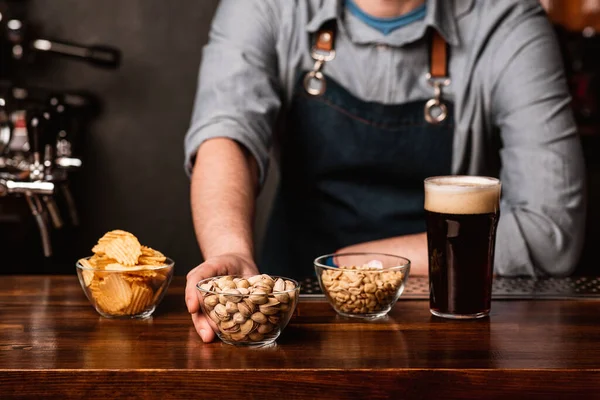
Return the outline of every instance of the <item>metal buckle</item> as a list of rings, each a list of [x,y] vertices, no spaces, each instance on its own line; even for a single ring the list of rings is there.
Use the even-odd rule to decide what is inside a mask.
[[[424,112],[425,120],[431,124],[438,124],[444,121],[448,115],[448,110],[446,104],[441,101],[442,93],[442,87],[448,86],[451,82],[450,78],[446,77],[440,78],[433,78],[429,72],[426,77],[427,81],[434,89],[434,97],[425,103]],[[437,108],[439,109],[439,113],[434,115],[433,110]]]
[[[326,80],[321,70],[326,62],[333,60],[337,54],[333,48],[331,51],[325,52],[320,51],[314,46],[311,52],[311,56],[315,62],[312,70],[305,75],[303,82],[305,89],[310,95],[319,96],[325,93],[326,87]],[[314,88],[311,84],[313,80],[317,80],[319,84],[319,88]]]
[[[325,93],[326,87],[326,82],[324,76],[321,71],[312,71],[309,72],[305,75],[303,83],[306,91],[311,95],[315,96],[319,96]],[[319,82],[319,88],[314,88],[311,84],[314,78]]]

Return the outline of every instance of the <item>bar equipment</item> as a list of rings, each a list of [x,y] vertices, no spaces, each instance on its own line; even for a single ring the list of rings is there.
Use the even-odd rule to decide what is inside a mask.
[[[83,62],[98,68],[115,69],[119,67],[122,53],[116,48],[104,45],[85,45],[66,40],[46,37],[26,19],[26,1],[0,0],[0,199],[9,197],[23,199],[37,226],[44,256],[52,257],[52,231],[62,229],[68,225],[77,227],[80,223],[75,197],[71,191],[72,175],[81,169],[84,164],[77,150],[82,132],[81,122],[97,111],[98,105],[93,96],[83,92],[66,91],[54,88],[31,87],[27,82],[31,66],[47,61],[52,57],[60,57]]]

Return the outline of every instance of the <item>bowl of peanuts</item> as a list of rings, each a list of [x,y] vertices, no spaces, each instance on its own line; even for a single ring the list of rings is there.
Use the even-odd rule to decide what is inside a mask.
[[[403,292],[410,270],[410,260],[399,256],[377,253],[341,253],[320,256],[313,261],[317,277],[322,290],[333,309],[339,314],[346,317],[369,319],[373,319],[385,316],[391,309]]]
[[[245,277],[228,275],[204,279],[198,282],[196,286],[200,294],[200,303],[202,311],[208,318],[209,323],[215,333],[224,343],[239,346],[256,347],[267,346],[274,343],[288,323],[297,306],[300,288],[299,283],[292,279],[263,274]]]

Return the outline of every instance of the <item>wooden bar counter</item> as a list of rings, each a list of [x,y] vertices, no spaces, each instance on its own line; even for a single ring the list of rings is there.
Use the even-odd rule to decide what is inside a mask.
[[[494,301],[492,315],[486,319],[474,321],[450,321],[431,317],[425,300],[400,300],[387,318],[370,322],[361,322],[338,317],[324,300],[302,298],[297,315],[290,323],[274,347],[266,349],[237,348],[217,342],[204,345],[195,332],[185,308],[183,294],[184,280],[181,276],[174,279],[165,298],[152,318],[144,320],[113,320],[100,317],[91,306],[74,275],[54,277],[0,276],[0,399],[15,398],[92,398],[263,399],[296,398],[421,398],[468,399],[491,398],[576,398],[600,398],[600,300],[516,300]]]

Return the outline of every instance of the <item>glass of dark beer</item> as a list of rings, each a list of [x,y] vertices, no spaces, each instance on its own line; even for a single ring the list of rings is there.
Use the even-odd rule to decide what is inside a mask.
[[[499,204],[501,189],[501,182],[495,178],[472,176],[442,176],[425,179],[425,203],[429,264],[430,300],[430,310],[433,315],[446,318],[459,319],[468,319],[485,317],[489,314],[491,306],[491,296],[496,230],[500,213]]]

